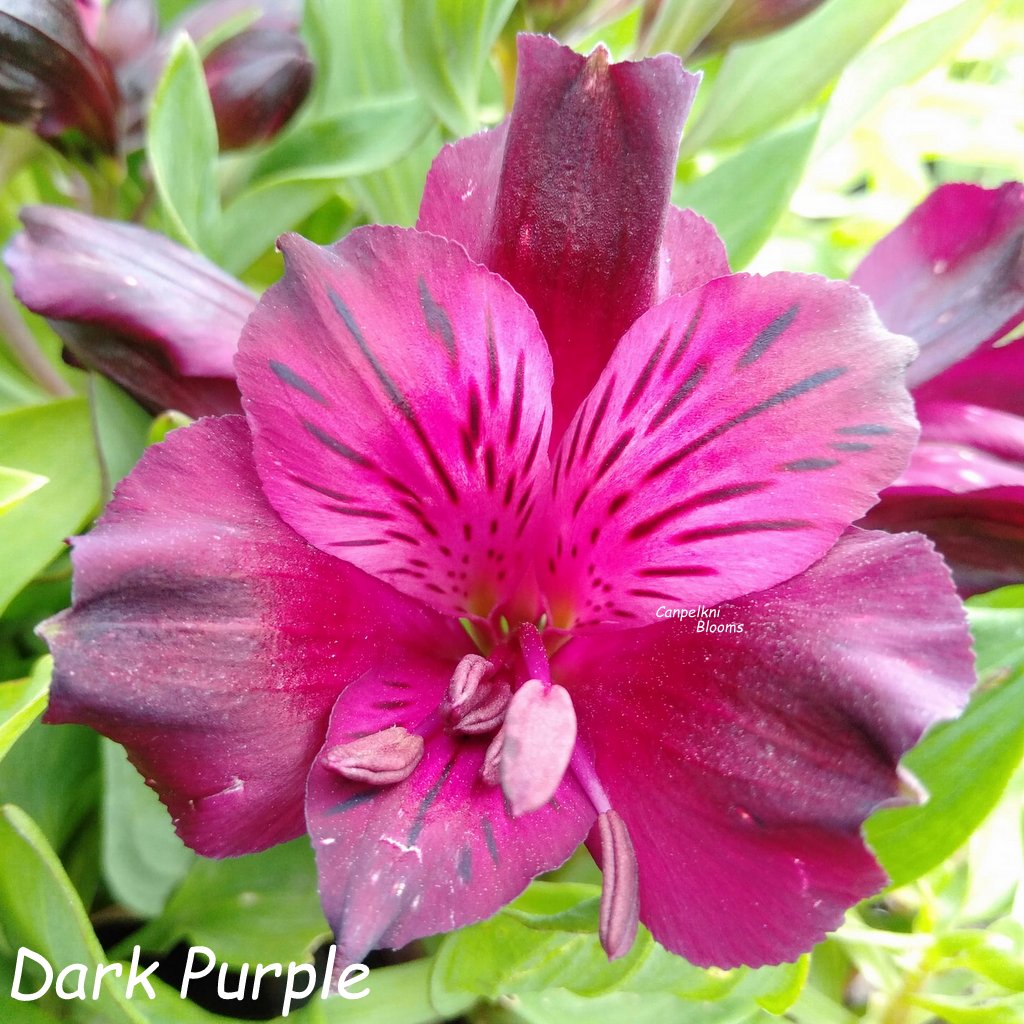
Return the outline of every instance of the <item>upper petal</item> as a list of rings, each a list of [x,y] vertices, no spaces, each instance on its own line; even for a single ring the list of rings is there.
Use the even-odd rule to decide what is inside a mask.
[[[43,627],[56,662],[47,721],[85,723],[124,744],[137,767],[169,807],[181,837],[197,851],[214,856],[250,852],[293,837],[304,831],[303,798],[306,774],[324,739],[330,710],[345,685],[394,647],[460,652],[466,640],[460,629],[351,566],[315,550],[281,522],[263,497],[251,458],[250,437],[242,417],[225,417],[173,432],[164,443],[149,450],[118,491],[96,529],[74,541],[74,606]]]
[[[1024,320],[1024,184],[1008,183],[995,190],[957,182],[937,188],[908,218],[875,246],[853,274],[850,280],[869,294],[888,328],[914,337],[922,351],[907,375],[912,388],[932,378],[986,342],[994,341]]]
[[[500,786],[485,783],[479,776],[489,741],[483,736],[452,735],[440,726],[436,714],[455,664],[441,655],[412,662],[399,657],[360,679],[343,694],[334,711],[324,751],[357,737],[399,725],[426,738],[423,758],[406,780],[393,786],[375,787],[341,778],[318,759],[310,772],[307,805],[309,828],[316,851],[324,911],[335,932],[341,962],[357,962],[374,946],[398,947],[423,936],[456,928],[484,919],[521,892],[535,875],[561,865],[584,839],[596,816],[575,780],[566,776],[549,804],[525,816],[513,818]]]
[[[1010,343],[998,346],[992,343],[984,345],[915,389],[915,397],[919,404],[950,401],[977,404],[1024,417],[1024,339],[1019,338]]]
[[[661,244],[681,132],[700,77],[686,73],[677,57],[666,55],[634,63],[609,64],[606,50],[599,48],[586,58],[544,36],[520,36],[516,95],[498,170],[501,130],[449,150],[428,181],[418,227],[465,241],[471,252],[513,284],[535,310],[552,352],[555,368],[555,437],[593,384],[623,331],[656,299]],[[483,197],[493,192],[493,205]]]
[[[139,226],[107,220],[60,207],[30,206],[20,211],[25,228],[7,247],[3,257],[12,275],[15,294],[28,308],[50,318],[77,358],[122,384],[150,407],[175,407],[195,416],[239,409],[232,362],[243,324],[257,302],[254,293],[209,261],[160,235]],[[198,393],[208,381],[220,381],[224,400],[218,403]],[[193,389],[183,377],[198,381]]]
[[[797,957],[841,922],[844,910],[882,885],[884,876],[860,837],[860,827],[871,810],[898,794],[897,761],[929,725],[960,710],[974,679],[965,618],[941,561],[923,538],[851,532],[815,567],[766,593],[721,607],[719,617],[683,618],[642,629],[573,638],[552,662],[553,673],[572,692],[582,741],[588,745],[611,804],[626,823],[639,863],[641,918],[661,943],[700,965],[767,964]],[[699,632],[701,622],[721,630]]]
[[[309,541],[447,612],[489,614],[495,603],[512,592],[529,560],[538,477],[546,478],[552,367],[543,338],[527,305],[504,281],[469,259],[460,245],[410,229],[360,228],[332,247],[322,249],[294,235],[283,238],[287,274],[264,297],[245,330],[237,364],[246,410],[254,430],[256,459],[267,495],[282,517]]]
[[[659,606],[710,604],[767,588],[795,574],[822,556],[904,466],[918,432],[901,373],[914,351],[911,343],[884,330],[866,299],[850,285],[802,275],[777,274],[762,278],[740,275],[719,279],[648,311],[626,335],[560,445],[553,470],[552,538],[539,554],[541,583],[558,625],[637,624],[652,620]]]

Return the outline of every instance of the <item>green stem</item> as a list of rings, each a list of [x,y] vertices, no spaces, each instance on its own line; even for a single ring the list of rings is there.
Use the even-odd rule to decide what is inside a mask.
[[[74,391],[57,372],[44,355],[4,287],[0,286],[0,332],[9,348],[29,376],[51,395],[61,398],[74,396]]]

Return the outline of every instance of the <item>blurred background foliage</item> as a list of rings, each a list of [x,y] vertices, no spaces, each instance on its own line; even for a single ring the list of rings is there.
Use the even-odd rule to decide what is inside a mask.
[[[583,51],[603,40],[618,60],[674,48],[706,76],[680,152],[674,200],[711,218],[726,240],[735,270],[811,270],[840,277],[938,183],[960,179],[988,185],[1024,177],[1024,0],[828,0],[785,29],[739,42],[705,37],[729,0],[373,0],[307,0],[301,33],[315,65],[312,92],[288,125],[269,142],[221,153],[202,61],[218,40],[175,37],[148,110],[143,147],[111,157],[76,135],[46,143],[24,127],[0,126],[0,245],[17,232],[22,205],[47,201],[148,225],[197,250],[259,290],[282,269],[273,239],[289,229],[326,244],[363,222],[413,223],[427,167],[443,142],[500,121],[512,94],[517,30],[549,30]],[[14,304],[6,271],[0,270],[0,677],[0,909],[0,993],[9,992],[16,949],[28,945],[59,965],[127,958],[136,943],[166,966],[158,1001],[128,1000],[108,981],[97,1003],[1,1003],[3,1021],[214,1022],[227,1012],[274,1017],[280,992],[255,1006],[217,1002],[213,992],[183,1003],[173,986],[184,946],[203,943],[230,965],[315,958],[329,937],[317,901],[312,857],[305,840],[231,862],[202,861],[180,845],[162,808],[117,747],[78,727],[42,727],[49,667],[34,625],[70,602],[70,567],[62,539],[86,527],[143,450],[183,420],[172,412],[153,418],[114,384],[62,362],[60,341],[44,321]],[[907,761],[932,794],[924,806],[878,812],[867,834],[895,883],[891,890],[851,912],[845,927],[798,964],[758,971],[700,971],[659,949],[644,933],[627,959],[608,965],[595,938],[595,870],[585,852],[490,921],[379,961],[370,978],[372,997],[360,1002],[314,1001],[292,1016],[309,1024],[417,1024],[466,1016],[476,1021],[738,1024],[783,1018],[799,1024],[1017,1024],[1024,1021],[1024,772],[1024,587],[1014,587],[970,600],[982,682],[965,718],[935,730]],[[189,2],[162,0],[161,20],[171,26]]]

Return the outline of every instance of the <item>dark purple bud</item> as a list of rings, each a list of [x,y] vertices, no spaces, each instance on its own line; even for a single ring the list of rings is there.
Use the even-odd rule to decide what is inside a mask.
[[[628,953],[636,937],[639,917],[639,877],[635,851],[626,826],[619,814],[611,809],[599,815],[598,824],[600,842],[602,877],[602,892],[600,905],[599,930],[600,941],[611,961]]]
[[[378,785],[391,785],[407,779],[423,757],[424,743],[422,736],[408,731],[400,726],[396,726],[329,748],[321,758],[321,762],[325,767],[347,779]]]
[[[218,46],[203,62],[222,149],[237,149],[272,138],[292,116],[307,96],[312,83],[313,67],[304,44],[296,35],[276,29],[259,27],[244,31]]]
[[[156,233],[134,225],[105,220],[60,207],[35,206],[21,212],[26,229],[12,240],[4,255],[18,299],[31,310],[49,318],[76,361],[115,380],[153,411],[174,407],[193,417],[238,411],[239,399],[234,379],[233,358],[241,330],[257,299],[250,291],[206,259]]]
[[[30,125],[41,137],[50,138],[70,129],[77,129],[108,151],[114,151],[117,143],[116,120],[119,93],[106,59],[92,47],[76,0],[0,0],[0,121]]]
[[[752,39],[778,31],[801,19],[820,6],[823,0],[735,0],[726,12],[700,44],[699,52],[704,53],[719,51],[737,42]]]

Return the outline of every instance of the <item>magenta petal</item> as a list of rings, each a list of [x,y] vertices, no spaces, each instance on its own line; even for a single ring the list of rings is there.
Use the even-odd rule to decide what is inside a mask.
[[[122,484],[96,529],[74,542],[74,606],[43,627],[56,661],[47,721],[85,723],[125,745],[133,761],[170,809],[181,838],[204,855],[219,856],[257,850],[300,834],[304,829],[302,808],[306,774],[325,737],[330,710],[346,683],[375,663],[390,644],[423,645],[456,652],[465,641],[461,630],[356,569],[311,548],[279,520],[262,495],[251,457],[249,433],[241,416],[205,421],[170,435],[164,444],[150,449],[134,472]]]
[[[396,725],[426,734],[424,758],[405,782],[382,788],[344,781],[316,762],[310,772],[307,802],[308,827],[316,850],[324,911],[335,932],[341,962],[357,962],[376,946],[398,947],[423,936],[460,927],[491,915],[522,890],[535,875],[561,865],[585,837],[596,816],[571,775],[559,787],[555,801],[522,819],[509,816],[501,789],[480,779],[487,738],[454,736],[439,726],[436,711],[446,692],[455,661],[425,654],[413,660],[400,655],[350,686],[339,700],[331,719],[327,747]]]
[[[975,403],[1024,417],[1024,339],[1017,339],[1013,343],[997,346],[988,343],[915,389],[915,397],[920,405],[934,402],[958,402]]]
[[[914,349],[907,341],[884,330],[865,298],[850,285],[802,275],[778,274],[763,278],[735,274],[665,302],[643,316],[626,335],[560,445],[553,469],[553,521],[560,529],[538,557],[541,586],[550,599],[555,625],[648,624],[664,606],[710,605],[775,585],[821,557],[850,523],[865,512],[904,465],[918,433],[901,374]]]
[[[922,442],[932,442],[968,445],[998,458],[1018,463],[1020,470],[1024,473],[1024,417],[970,403],[945,401],[918,402],[916,406],[922,429]]]
[[[714,279],[729,274],[730,270],[725,246],[712,224],[693,211],[669,206],[662,242],[656,300],[660,302],[672,295],[681,295]]]
[[[850,531],[825,558],[800,576],[766,593],[721,607],[719,618],[677,620],[642,629],[574,638],[553,660],[553,671],[574,697],[581,740],[592,751],[601,782],[631,836],[639,867],[640,916],[659,942],[698,964],[724,967],[793,960],[840,923],[844,910],[882,885],[885,877],[861,839],[860,828],[868,813],[901,791],[896,762],[929,725],[960,710],[973,682],[972,657],[964,616],[941,561],[923,538]],[[742,632],[699,633],[698,622],[743,628]]]
[[[958,182],[937,188],[907,219],[875,246],[850,278],[873,299],[883,321],[891,329],[911,336],[921,345],[921,353],[907,374],[912,388],[934,377],[984,343],[994,341],[1024,320],[1024,184],[1008,183],[995,190]]]
[[[512,594],[531,555],[535,505],[547,467],[551,371],[550,358],[532,312],[504,281],[469,259],[461,245],[405,228],[360,228],[331,248],[321,248],[292,235],[281,240],[287,263],[284,280],[268,291],[245,329],[237,365],[247,413],[254,430],[256,460],[270,501],[287,522],[313,544],[352,563],[435,607],[460,614],[487,614],[502,597]]]
[[[507,279],[534,309],[551,348],[555,367],[555,437],[593,384],[621,334],[655,300],[658,284],[659,256],[681,131],[700,77],[686,73],[677,57],[665,55],[635,63],[610,64],[602,47],[586,58],[544,36],[520,36],[516,97],[498,166],[501,129],[459,144],[442,154],[428,181],[418,227],[464,242],[471,254]]]
[[[12,241],[3,256],[13,278],[15,294],[30,309],[49,318],[78,360],[114,379],[152,409],[175,408],[194,416],[239,411],[239,399],[234,380],[233,359],[241,330],[257,299],[251,292],[208,260],[145,228],[95,217],[64,208],[37,205],[21,210],[25,230]]]

